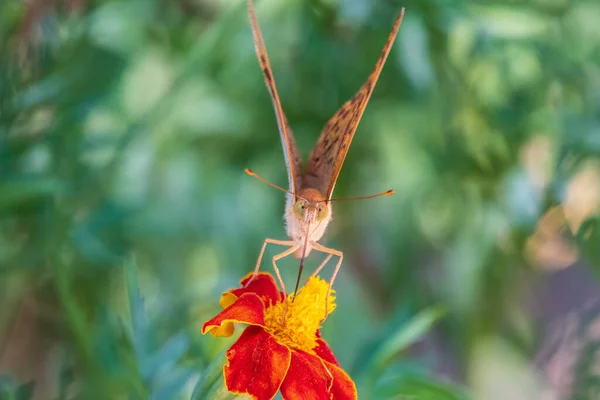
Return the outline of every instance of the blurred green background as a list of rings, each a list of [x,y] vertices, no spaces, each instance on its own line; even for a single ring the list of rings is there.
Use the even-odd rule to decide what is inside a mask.
[[[393,188],[396,196],[336,204],[334,218],[322,243],[346,252],[336,284],[338,306],[322,330],[345,370],[356,380],[360,399],[600,399],[600,333],[597,270],[600,265],[600,3],[593,0],[287,0],[255,0],[283,107],[305,158],[326,121],[360,87],[372,69],[401,6],[407,7],[404,22],[353,142],[335,190],[335,197],[361,196]],[[264,238],[285,239],[283,220],[284,195],[243,174],[248,167],[278,185],[288,184],[272,106],[255,56],[244,0],[1,0],[0,9],[0,399],[132,399],[227,398],[222,388],[223,351],[234,341],[201,336],[200,325],[219,311],[218,297],[252,269]],[[294,282],[298,261],[290,258],[279,263],[290,288]],[[309,271],[323,259],[313,252],[306,263]],[[271,272],[269,248],[262,269]],[[333,264],[321,274],[329,278]]]

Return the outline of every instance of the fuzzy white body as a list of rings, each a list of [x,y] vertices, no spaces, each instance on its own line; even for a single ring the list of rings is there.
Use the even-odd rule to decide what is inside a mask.
[[[308,189],[308,191],[313,191],[317,193],[304,193],[309,200],[315,196],[317,201],[311,201],[307,202],[307,207],[301,219],[294,210],[294,196],[288,195],[286,199],[286,205],[284,217],[286,224],[286,229],[288,237],[297,244],[302,246],[294,253],[294,257],[301,258],[303,251],[306,257],[312,251],[311,241],[316,242],[322,238],[332,217],[332,208],[330,202],[324,202],[320,201],[322,197],[315,189]],[[328,212],[325,217],[318,221],[318,207],[326,207]],[[306,250],[304,251],[304,244],[307,238]]]

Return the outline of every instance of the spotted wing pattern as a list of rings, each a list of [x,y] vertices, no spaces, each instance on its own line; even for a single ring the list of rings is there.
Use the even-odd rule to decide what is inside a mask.
[[[300,188],[302,161],[293,135],[281,106],[280,101],[265,45],[256,15],[252,0],[248,0],[248,11],[255,45],[255,49],[264,77],[265,82],[271,96],[276,116],[286,164],[288,172],[288,177],[290,189],[293,193],[297,193]]]
[[[316,145],[309,158],[303,178],[303,187],[317,188],[327,199],[331,199],[333,190],[357,127],[391,49],[404,15],[404,8],[402,8],[389,35],[373,71],[357,93],[341,107],[327,123],[323,129]]]

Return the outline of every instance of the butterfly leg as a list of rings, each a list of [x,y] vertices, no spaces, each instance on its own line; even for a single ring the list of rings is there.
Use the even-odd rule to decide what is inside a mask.
[[[319,272],[330,258],[334,255],[338,256],[339,258],[329,283],[329,287],[326,300],[325,317],[324,319],[326,319],[328,315],[328,300],[332,290],[332,286],[342,264],[343,258],[343,252],[323,246],[316,242],[312,241],[310,243],[313,248],[318,251],[325,253],[329,255],[325,262],[321,265],[313,275],[316,275],[316,272]]]
[[[264,241],[258,257],[256,265],[254,271],[253,276],[246,284],[246,286],[257,276],[267,244],[271,244],[290,247],[295,245],[296,243],[292,241],[288,240],[277,240],[268,238],[264,240]]]
[[[289,255],[292,254],[302,246],[293,242],[292,242],[293,244],[291,247],[283,252],[276,255],[272,257],[272,261],[273,267],[285,298],[286,295],[286,291],[285,286],[276,263],[276,261]]]
[[[319,273],[323,268],[329,261],[333,256],[333,254],[328,254],[328,255],[325,259],[313,273],[310,277],[318,275]]]
[[[285,285],[283,281],[278,268],[276,264],[276,261],[289,255],[292,254],[302,246],[297,244],[291,247],[283,252],[274,256],[272,259],[272,264],[280,285],[285,299],[286,293]],[[285,320],[285,316],[286,316],[288,304],[286,300],[281,322],[283,326]]]

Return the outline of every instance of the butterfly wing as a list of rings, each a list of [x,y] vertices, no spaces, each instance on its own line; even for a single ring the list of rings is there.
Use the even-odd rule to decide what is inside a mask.
[[[310,156],[304,176],[304,186],[317,189],[324,195],[326,199],[330,199],[336,182],[355,132],[383,67],[391,49],[404,15],[404,8],[402,8],[388,37],[381,54],[372,73],[356,94],[341,107],[327,123],[323,129],[315,147]]]
[[[265,45],[255,12],[253,5],[252,0],[248,0],[248,10],[254,41],[256,53],[263,73],[265,82],[271,96],[276,116],[286,164],[288,172],[288,178],[291,191],[295,194],[299,188],[301,167],[302,161],[292,132],[290,128],[281,106],[280,101]]]

